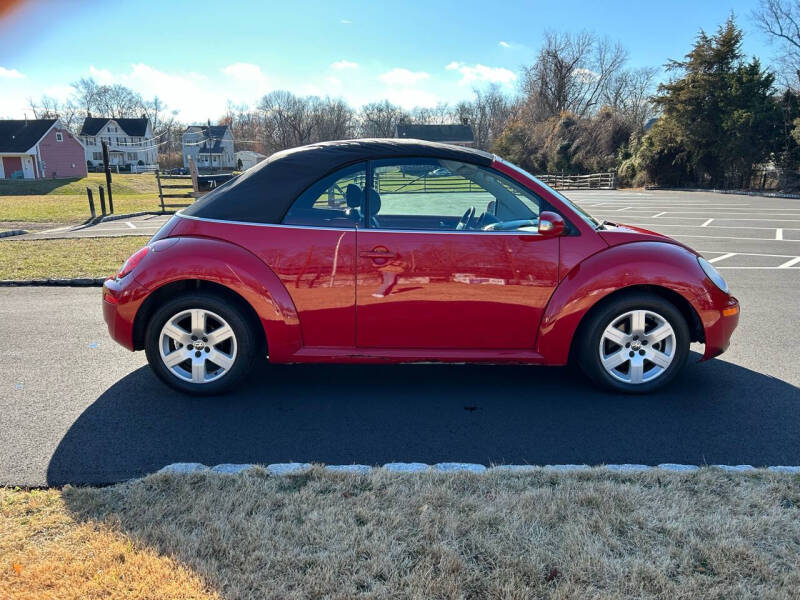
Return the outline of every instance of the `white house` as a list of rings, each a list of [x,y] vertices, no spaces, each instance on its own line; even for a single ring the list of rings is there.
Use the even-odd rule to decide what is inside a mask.
[[[182,137],[182,142],[184,166],[188,168],[190,160],[194,161],[199,168],[214,169],[234,169],[236,165],[234,154],[234,139],[230,128],[226,125],[217,126],[203,125],[188,126]]]
[[[124,167],[143,165],[153,165],[157,163],[157,146],[154,140],[150,121],[147,117],[135,118],[99,118],[87,117],[84,121],[80,134],[82,140],[85,147],[86,161],[94,166],[101,165],[103,161],[101,141],[105,141],[109,149],[109,164]]]
[[[266,155],[250,150],[245,150],[243,151],[239,151],[235,153],[235,160],[236,168],[242,170],[246,170],[257,164],[266,158]],[[241,166],[238,164],[241,160]]]

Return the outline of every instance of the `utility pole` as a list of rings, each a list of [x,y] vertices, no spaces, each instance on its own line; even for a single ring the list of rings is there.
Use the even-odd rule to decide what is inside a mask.
[[[108,194],[109,214],[114,214],[112,192],[112,181],[110,168],[108,147],[106,141],[101,140],[104,168]]]

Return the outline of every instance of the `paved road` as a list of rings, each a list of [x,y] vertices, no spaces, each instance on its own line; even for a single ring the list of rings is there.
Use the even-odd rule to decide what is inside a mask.
[[[19,226],[31,232],[25,235],[8,238],[13,240],[30,239],[47,239],[93,237],[111,237],[137,235],[154,235],[163,224],[169,219],[171,215],[142,215],[126,219],[122,219],[103,222],[95,225],[76,225],[52,227],[34,231],[29,228]]]
[[[723,271],[744,309],[730,352],[709,363],[690,365],[685,375],[665,392],[641,398],[599,393],[567,369],[521,367],[412,365],[392,366],[272,366],[265,364],[238,394],[220,399],[194,399],[177,395],[159,383],[146,367],[142,353],[130,354],[109,340],[101,316],[98,289],[21,288],[0,290],[0,484],[34,485],[109,482],[137,476],[177,461],[240,462],[320,461],[329,463],[454,460],[538,464],[580,462],[800,464],[800,370],[797,359],[798,297],[800,282],[800,242],[794,238],[800,218],[800,201],[706,194],[620,193],[571,194],[606,219],[642,223],[669,233],[704,251]]]

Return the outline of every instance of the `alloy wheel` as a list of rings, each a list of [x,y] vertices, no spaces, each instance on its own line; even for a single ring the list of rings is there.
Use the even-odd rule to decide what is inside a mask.
[[[197,384],[209,383],[222,377],[233,367],[237,354],[237,346],[236,337],[232,328],[225,320],[216,313],[203,309],[188,309],[180,312],[168,319],[161,330],[159,338],[159,348],[161,359],[169,371],[181,380]]]
[[[677,348],[675,332],[670,324],[664,317],[653,311],[644,309],[639,309],[626,312],[614,318],[604,330],[600,340],[599,349],[600,362],[607,373],[616,379],[625,383],[636,385],[652,381],[662,375],[670,365],[675,357]]]

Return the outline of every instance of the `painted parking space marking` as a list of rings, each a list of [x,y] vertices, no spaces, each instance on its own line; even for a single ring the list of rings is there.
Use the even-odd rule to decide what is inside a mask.
[[[132,229],[136,229],[137,227],[132,222],[128,221],[125,222],[125,223],[128,227]]]
[[[737,253],[727,253],[722,255],[708,260],[709,263],[714,263],[722,261],[737,255]]]
[[[783,240],[783,230],[782,228],[778,228],[776,229],[775,238],[777,240]]]
[[[793,258],[778,266],[778,268],[784,269],[791,268],[799,263],[800,263],[800,256]]]
[[[713,218],[710,218],[704,222],[700,227],[706,227],[711,224],[714,220]]]
[[[662,216],[667,214],[667,212],[665,211],[661,212],[660,212],[652,216],[654,217],[651,218],[657,218],[662,217]]]

